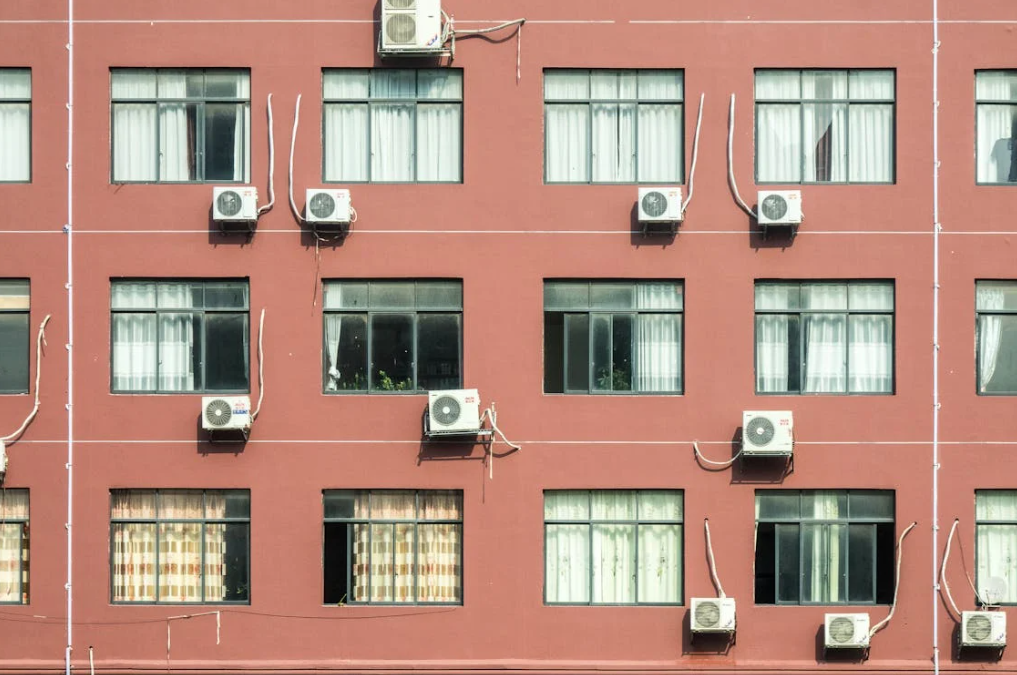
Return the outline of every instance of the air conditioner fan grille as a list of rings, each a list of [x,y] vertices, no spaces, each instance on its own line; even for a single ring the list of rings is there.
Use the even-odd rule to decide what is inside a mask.
[[[720,616],[720,609],[717,602],[705,602],[697,604],[694,618],[696,625],[704,627],[714,627],[719,624]]]
[[[641,201],[642,210],[649,216],[654,218],[662,216],[666,212],[668,204],[667,196],[663,193],[659,191],[651,191],[644,194]]]
[[[461,412],[461,407],[459,402],[455,397],[444,395],[437,398],[431,406],[430,412],[432,419],[440,425],[447,426],[455,423],[460,418]]]
[[[759,416],[751,419],[744,429],[743,434],[750,445],[757,447],[765,447],[773,440],[775,433],[775,429],[771,420],[763,416]]]
[[[317,192],[312,197],[308,204],[308,208],[312,215],[317,218],[322,219],[328,218],[333,215],[336,209],[336,203],[333,197],[329,194],[325,192]]]
[[[386,4],[390,9],[403,10],[411,9],[414,7],[416,0],[386,0]]]
[[[966,626],[966,632],[967,636],[971,641],[978,642],[983,642],[989,639],[991,633],[992,623],[990,618],[984,615],[980,615],[969,616]]]
[[[409,44],[414,41],[416,34],[416,18],[408,14],[396,14],[389,17],[385,25],[385,28],[388,41],[395,44]]]
[[[843,644],[851,642],[854,638],[855,626],[855,622],[850,618],[841,616],[833,619],[829,625],[829,634],[832,641],[839,644]]]
[[[760,208],[764,216],[770,220],[780,220],[787,214],[788,208],[788,204],[785,198],[779,195],[771,194],[764,198]]]
[[[223,427],[229,424],[232,414],[232,408],[228,401],[221,399],[216,399],[209,402],[205,409],[205,417],[206,421],[210,426],[219,427]]]
[[[229,217],[238,215],[243,207],[243,200],[241,196],[237,191],[230,190],[220,192],[217,198],[217,209],[223,215]]]

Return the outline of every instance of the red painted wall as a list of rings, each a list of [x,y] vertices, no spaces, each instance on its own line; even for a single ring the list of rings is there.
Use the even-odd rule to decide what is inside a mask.
[[[66,642],[68,399],[68,280],[73,287],[73,662],[81,670],[92,645],[97,671],[384,670],[716,670],[720,672],[931,671],[935,634],[944,670],[1017,671],[1014,649],[990,664],[955,658],[954,622],[933,586],[933,514],[939,517],[938,555],[954,517],[961,521],[949,579],[959,604],[972,609],[960,561],[973,572],[974,489],[1017,486],[1012,445],[1017,430],[1011,397],[976,397],[974,378],[974,280],[1015,277],[1012,189],[974,185],[974,70],[1012,67],[1016,8],[1002,0],[943,3],[938,89],[940,101],[940,459],[938,512],[933,505],[933,143],[932,2],[724,2],[715,3],[446,0],[461,29],[525,16],[522,40],[458,40],[454,64],[464,70],[464,183],[452,185],[352,185],[357,228],[342,246],[315,248],[286,207],[287,153],[295,98],[303,94],[293,191],[321,185],[321,68],[375,66],[375,1],[76,1],[74,27],[73,236],[60,232],[67,219],[67,3],[50,0],[5,0],[0,8],[0,65],[33,68],[33,181],[0,188],[0,274],[32,279],[32,324],[52,313],[43,365],[41,413],[21,441],[11,447],[7,486],[31,489],[31,605],[0,608],[0,672],[62,669]],[[424,396],[326,396],[321,393],[321,279],[461,277],[464,289],[464,383],[498,405],[500,427],[524,449],[497,462],[490,481],[481,448],[450,459],[419,443]],[[736,93],[735,173],[744,196],[753,203],[753,69],[763,67],[896,69],[896,184],[803,186],[806,223],[790,246],[762,245],[730,195],[726,175],[728,96]],[[918,521],[905,546],[897,612],[862,663],[827,662],[818,646],[826,607],[753,606],[753,492],[766,487],[895,489],[898,531]],[[197,426],[199,395],[110,395],[109,284],[114,277],[247,277],[250,281],[252,327],[265,307],[265,403],[248,445],[239,453],[206,444]],[[542,70],[549,67],[684,68],[688,167],[697,96],[706,94],[694,198],[676,241],[668,243],[629,234],[635,186],[543,185]],[[266,95],[274,94],[276,201],[251,242],[208,232],[209,185],[110,185],[109,68],[134,67],[249,67],[252,87],[252,176],[265,202],[268,169]],[[549,488],[682,488],[685,492],[685,598],[713,595],[701,523],[708,516],[723,588],[738,601],[737,643],[724,655],[690,643],[685,607],[544,607],[542,491]],[[219,607],[112,606],[109,601],[109,490],[121,488],[249,488],[252,500],[252,604],[223,608],[221,643],[216,645],[214,616],[173,621],[169,651],[165,618]],[[330,488],[451,488],[465,492],[463,607],[322,607],[321,490]],[[686,283],[684,396],[567,396],[542,394],[542,283],[549,278],[676,278]],[[896,283],[895,395],[758,397],[753,394],[753,281],[757,279],[879,278]],[[706,472],[693,460],[692,439],[716,460],[728,457],[744,409],[792,409],[799,441],[792,475],[761,484],[742,470]],[[13,431],[32,407],[29,395],[0,399],[0,425]],[[857,608],[880,621],[887,606]]]

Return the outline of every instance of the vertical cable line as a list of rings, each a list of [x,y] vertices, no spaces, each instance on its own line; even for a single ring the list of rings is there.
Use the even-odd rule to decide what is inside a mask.
[[[73,307],[73,171],[74,85],[74,0],[68,0],[68,41],[66,47],[68,56],[67,119],[67,221],[63,228],[67,239],[67,345],[67,464],[67,518],[66,523],[67,561],[65,590],[66,594],[66,628],[65,675],[71,675],[71,662],[73,639],[73,598],[72,587],[73,557],[72,553],[73,533],[73,402],[74,390],[73,347]]]
[[[939,249],[941,225],[939,218],[939,180],[940,176],[939,139],[938,58],[939,49],[938,0],[932,0],[932,12],[933,46],[932,50],[933,176],[933,324],[933,374],[932,465],[932,598],[932,627],[933,667],[935,675],[940,674],[940,658],[938,634],[939,628],[938,538],[939,478],[940,467],[939,444],[940,405],[939,392],[939,338],[940,268]]]

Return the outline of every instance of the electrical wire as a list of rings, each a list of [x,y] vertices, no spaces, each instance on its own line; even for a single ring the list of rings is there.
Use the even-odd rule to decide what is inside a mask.
[[[698,461],[705,464],[721,468],[725,468],[730,466],[739,458],[742,453],[741,447],[736,454],[728,460],[719,462],[717,461],[710,460],[703,456],[698,447],[698,441],[693,441],[692,443],[695,455]]]
[[[952,596],[946,576],[946,570],[951,548],[952,541],[956,530],[959,523],[959,519],[955,519],[948,536],[943,559],[940,571],[940,584],[950,605],[957,616],[961,618],[962,614]]]
[[[753,218],[757,217],[756,213],[744,202],[738,191],[733,168],[733,140],[735,121],[735,94],[732,92],[730,101],[728,138],[727,149],[728,171],[728,181],[733,195],[738,206],[748,215]]]
[[[708,518],[704,518],[704,524],[706,544],[711,577],[719,598],[727,598],[722,586],[717,573],[709,526],[708,522]]]
[[[704,107],[705,93],[701,93],[698,115],[694,138],[691,164],[689,176],[689,191],[686,200],[682,203],[681,212],[684,220],[684,214],[692,198],[694,189],[694,178],[697,160],[700,135],[701,125]]]
[[[900,574],[902,559],[902,548],[903,540],[912,529],[918,524],[914,520],[903,532],[898,541],[898,554],[896,567],[894,597],[889,613],[884,619],[871,628],[868,634],[870,638],[877,632],[887,625],[894,614],[897,604],[900,579]]]
[[[492,431],[500,437],[504,443],[516,451],[521,450],[521,446],[513,443],[507,439],[497,424],[497,414],[495,408],[495,404],[492,400],[491,407],[484,410],[480,420],[482,425],[485,419],[490,421]],[[489,472],[489,478],[493,480],[493,467],[494,459],[493,444],[494,440],[492,436],[492,442],[488,449],[490,453]]]
[[[0,443],[6,446],[9,442],[18,438],[26,429],[36,416],[41,406],[40,395],[41,363],[42,345],[46,344],[45,339],[45,328],[47,324],[51,319],[51,315],[46,315],[39,328],[37,336],[35,394],[35,398],[34,407],[22,424],[15,432],[4,437],[0,438]]]
[[[300,107],[300,103],[302,95],[298,94],[295,105],[294,120],[291,135],[291,144],[289,158],[289,200],[292,211],[298,223],[303,223],[304,219],[297,207],[294,200],[293,191],[293,170],[295,147],[296,136],[299,124]]]
[[[263,363],[263,334],[265,315],[265,308],[263,308],[260,315],[258,341],[258,367],[259,395],[256,409],[253,412],[251,418],[252,423],[256,420],[260,412],[262,403],[264,390]]]
[[[272,102],[272,95],[270,92],[267,97],[268,132],[269,144],[269,191],[270,199],[269,203],[258,209],[257,213],[260,215],[269,211],[274,205],[275,198],[274,187],[274,128]]]

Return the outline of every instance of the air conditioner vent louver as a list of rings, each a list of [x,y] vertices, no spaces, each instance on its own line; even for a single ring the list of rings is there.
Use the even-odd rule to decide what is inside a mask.
[[[394,9],[399,9],[404,10],[413,8],[415,0],[385,0],[388,7]]]
[[[389,42],[399,45],[411,43],[416,35],[416,22],[415,17],[405,14],[395,14],[387,19],[385,26],[386,35]]]
[[[425,418],[425,434],[429,436],[446,435],[476,435],[480,430],[480,405],[478,392],[473,388],[463,390],[429,391],[427,414]]]

